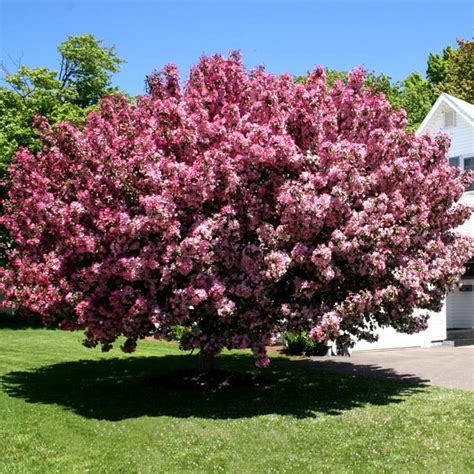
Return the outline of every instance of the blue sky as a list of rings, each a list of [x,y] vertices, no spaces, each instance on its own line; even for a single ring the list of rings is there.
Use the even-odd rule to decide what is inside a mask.
[[[21,58],[24,65],[57,68],[57,45],[70,35],[92,33],[107,45],[116,44],[118,55],[128,61],[114,78],[114,83],[131,94],[142,93],[145,75],[169,62],[177,63],[184,78],[190,67],[202,54],[225,53],[234,49],[241,50],[247,67],[264,64],[269,72],[303,74],[317,64],[337,69],[350,69],[361,63],[367,69],[388,74],[395,79],[402,79],[415,69],[424,74],[428,52],[441,52],[444,46],[455,43],[456,37],[471,38],[473,18],[472,2],[457,0],[342,0],[310,1],[296,0],[184,1],[82,0],[44,1],[0,0],[0,49],[2,61],[12,68],[9,57],[16,60]]]

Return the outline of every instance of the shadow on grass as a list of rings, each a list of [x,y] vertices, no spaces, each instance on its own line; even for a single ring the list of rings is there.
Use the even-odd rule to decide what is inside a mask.
[[[383,367],[373,364],[360,364],[352,362],[348,357],[347,361],[333,360],[329,357],[317,357],[315,358],[308,358],[288,361],[291,365],[327,371],[330,372],[353,376],[365,377],[388,380],[416,385],[428,385],[430,381],[427,379],[422,379],[413,374],[402,374],[398,373],[392,369]]]
[[[245,418],[271,414],[288,415],[301,418],[327,414],[336,415],[356,407],[366,405],[384,405],[403,401],[405,397],[423,389],[423,382],[413,380],[409,383],[387,380],[375,380],[337,375],[316,370],[291,366],[283,360],[273,360],[272,365],[260,374],[264,382],[261,386],[252,388],[234,388],[212,392],[148,388],[147,380],[159,373],[193,367],[196,361],[185,355],[168,355],[160,357],[137,357],[63,362],[29,371],[11,372],[3,377],[3,390],[10,396],[20,398],[30,403],[56,404],[67,408],[84,417],[97,419],[118,420],[147,416],[193,417],[223,419],[232,418]],[[254,372],[253,358],[239,354],[220,357],[218,367],[243,372]]]
[[[0,309],[0,329],[18,329],[37,328],[41,328],[45,327],[41,321],[39,316],[30,314],[26,315],[20,315],[8,310]]]

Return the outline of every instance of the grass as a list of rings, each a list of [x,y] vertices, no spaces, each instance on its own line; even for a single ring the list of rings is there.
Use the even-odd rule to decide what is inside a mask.
[[[257,388],[237,388],[215,392],[176,391],[148,389],[144,381],[159,372],[191,366],[196,362],[169,343],[142,342],[134,356],[122,355],[118,349],[106,354],[81,347],[81,334],[30,328],[2,328],[0,332],[0,472],[26,472],[197,472],[413,472],[473,472],[474,418],[474,393],[424,386],[420,384],[342,376],[291,365],[285,358],[273,359],[271,367],[262,373],[267,384]],[[232,352],[219,357],[219,367],[241,371],[254,371],[253,360],[246,352]]]

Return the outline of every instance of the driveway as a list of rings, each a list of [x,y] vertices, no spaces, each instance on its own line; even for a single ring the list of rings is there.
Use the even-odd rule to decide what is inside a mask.
[[[454,347],[439,346],[427,348],[410,348],[386,350],[354,351],[350,357],[312,357],[295,361],[295,363],[341,373],[374,377],[453,388],[457,388],[474,391],[474,346]]]

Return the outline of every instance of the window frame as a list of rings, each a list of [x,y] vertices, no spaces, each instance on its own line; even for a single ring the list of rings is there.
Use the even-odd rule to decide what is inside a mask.
[[[450,129],[456,127],[457,119],[456,115],[457,115],[456,111],[454,110],[447,110],[444,112],[443,123],[443,128],[448,129]],[[452,116],[452,122],[451,124],[447,124],[447,116],[450,116],[448,115]]]
[[[466,270],[465,272],[461,277],[462,280],[470,279],[474,279],[474,260],[470,260],[465,264]]]
[[[473,160],[473,165],[474,163],[474,154],[468,153],[470,154],[463,154],[459,155],[451,156],[448,157],[448,161],[450,165],[458,168],[460,172],[464,172],[467,168],[465,166],[465,161],[468,160]],[[474,181],[473,181],[470,186],[465,190],[467,191],[474,191]],[[457,164],[456,164],[452,162],[456,160],[457,160]],[[474,170],[474,165],[473,168],[468,168]]]
[[[461,171],[461,157],[459,156],[454,156],[448,158],[449,163],[451,166],[459,168]],[[452,162],[455,160],[458,162],[456,163]]]
[[[472,164],[472,167],[467,168],[468,169],[474,171],[474,155],[470,156],[464,156],[462,160],[463,162],[463,170],[466,170],[465,162],[469,159]],[[467,189],[466,191],[474,191],[474,181],[472,181],[470,185]]]

